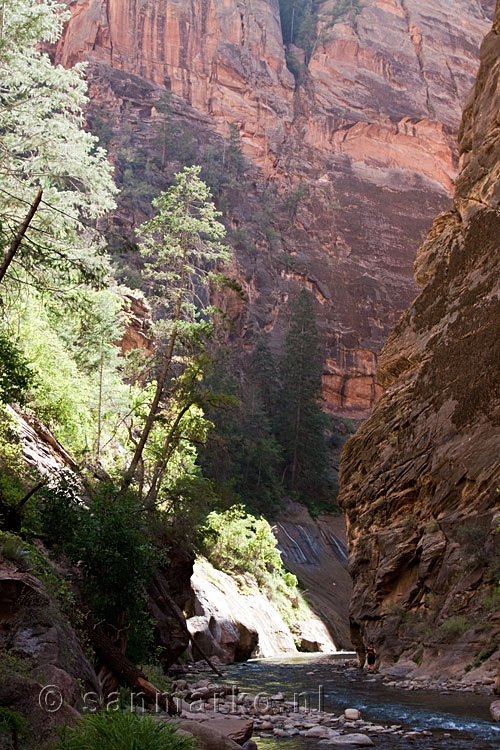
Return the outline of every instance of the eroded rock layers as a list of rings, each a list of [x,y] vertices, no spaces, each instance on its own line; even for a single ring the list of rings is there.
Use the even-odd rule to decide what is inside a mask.
[[[500,318],[500,130],[498,120],[500,101],[500,5],[491,32],[482,45],[480,68],[475,89],[464,113],[459,139],[461,168],[452,209],[438,217],[418,254],[414,273],[422,291],[395,327],[379,358],[378,380],[386,390],[373,413],[344,450],[340,500],[347,514],[350,543],[350,571],[355,582],[351,608],[352,634],[358,650],[372,641],[377,647],[384,666],[393,665],[402,673],[416,671],[493,683],[498,661],[500,610],[497,588],[499,578],[500,394],[500,338],[498,329]]]
[[[288,50],[302,70],[298,84],[287,65],[277,0],[67,0],[72,15],[55,58],[65,66],[88,59],[93,112],[109,118],[113,132],[109,145],[120,178],[127,170],[125,151],[145,142],[152,148],[161,118],[156,106],[164,90],[171,90],[174,112],[187,123],[200,143],[223,148],[214,138],[228,135],[230,122],[237,124],[246,155],[252,164],[230,206],[231,243],[235,246],[238,275],[248,302],[231,310],[238,315],[237,332],[250,347],[258,331],[268,331],[278,347],[289,312],[287,302],[304,284],[314,292],[325,348],[324,394],[331,411],[349,416],[365,416],[380,392],[375,382],[376,357],[394,322],[415,293],[411,270],[415,249],[436,211],[446,207],[456,172],[455,138],[460,114],[477,69],[478,44],[487,31],[490,0],[360,0],[352,4],[355,11],[339,14],[335,0],[316,1],[317,25],[308,60],[298,46]],[[144,218],[138,188],[136,198],[127,191],[125,218],[135,225]],[[270,198],[270,184],[283,201]],[[147,175],[156,180],[154,164]]]

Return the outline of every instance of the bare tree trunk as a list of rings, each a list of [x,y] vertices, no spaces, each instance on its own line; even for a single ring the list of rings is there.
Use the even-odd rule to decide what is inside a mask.
[[[182,270],[178,295],[173,323],[173,327],[163,365],[158,381],[154,397],[140,438],[129,466],[125,473],[121,487],[121,492],[126,491],[132,482],[154,423],[173,356],[174,348],[178,334],[178,325],[181,315],[184,292],[184,288],[186,277],[186,265],[187,247],[185,242],[184,251],[182,261]]]
[[[20,226],[13,240],[10,245],[6,255],[0,267],[0,283],[1,283],[20,245],[31,222],[38,208],[42,198],[43,190],[40,189],[26,217]]]
[[[159,483],[167,465],[171,455],[170,446],[182,418],[189,409],[192,404],[190,404],[184,407],[178,414],[165,440],[162,452],[162,459],[157,464],[154,470],[152,482],[145,501],[151,503],[155,501],[158,493]]]
[[[99,383],[98,406],[97,430],[96,451],[96,459],[98,463],[100,459],[101,442],[102,420],[102,403],[103,381],[103,372],[104,356],[102,352],[101,354],[100,364],[99,371]]]
[[[86,632],[98,656],[112,671],[119,680],[126,683],[131,689],[143,694],[148,702],[172,714],[179,713],[170,694],[164,693],[149,682],[143,672],[126,657],[112,642],[110,638],[97,628],[87,618],[86,627]]]
[[[170,594],[160,580],[156,578],[155,582],[172,612],[181,625],[183,629],[187,634],[194,648],[198,651],[202,658],[217,675],[222,677],[223,676],[222,672],[215,667],[198,644],[196,642],[188,629],[184,615]]]

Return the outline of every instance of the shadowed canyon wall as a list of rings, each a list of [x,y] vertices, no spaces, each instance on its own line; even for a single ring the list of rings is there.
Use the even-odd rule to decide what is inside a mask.
[[[303,65],[298,84],[286,64],[278,0],[66,0],[72,15],[55,56],[66,67],[80,60],[89,60],[90,112],[106,111],[112,125],[111,153],[125,130],[133,143],[153,144],[153,131],[160,117],[157,105],[163,91],[171,91],[174,114],[198,134],[199,143],[221,144],[231,122],[237,125],[250,166],[227,215],[231,241],[236,250],[236,270],[248,302],[226,301],[229,312],[236,317],[235,331],[248,349],[259,331],[269,331],[277,348],[289,313],[287,303],[304,284],[314,292],[325,351],[324,393],[330,410],[344,416],[365,417],[381,392],[374,379],[378,353],[395,321],[415,293],[411,269],[416,249],[437,210],[447,206],[457,167],[455,143],[459,117],[477,69],[478,46],[487,31],[491,2],[456,0],[358,0],[358,12],[335,16],[336,0],[315,3],[317,26],[309,61],[297,46],[288,50]],[[114,223],[129,230],[145,217],[139,201],[126,197]]]
[[[350,571],[355,583],[351,606],[352,635],[357,648],[374,641],[385,667],[400,674],[431,674],[493,685],[498,664],[500,640],[500,600],[497,586],[500,576],[499,496],[500,478],[500,338],[497,331],[500,319],[500,129],[498,125],[500,53],[500,10],[498,6],[493,29],[482,45],[481,64],[475,89],[465,109],[459,136],[461,167],[452,208],[437,218],[417,257],[414,271],[421,293],[395,327],[379,358],[378,380],[385,392],[370,417],[347,445],[343,455],[340,501],[347,514],[350,545]]]

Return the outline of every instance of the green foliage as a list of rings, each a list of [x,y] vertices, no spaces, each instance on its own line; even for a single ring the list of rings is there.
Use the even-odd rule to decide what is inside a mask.
[[[216,481],[220,489],[221,485],[231,486],[234,493],[252,512],[264,513],[269,517],[274,516],[281,506],[283,491],[280,480],[282,469],[281,449],[275,437],[272,415],[275,409],[274,404],[278,391],[277,370],[267,340],[261,338],[249,358],[244,383],[238,383],[232,374],[233,365],[228,352],[221,348],[215,355],[211,371],[206,375],[207,387],[228,394],[228,399],[220,408],[207,410],[207,416],[215,423],[215,430],[208,435],[207,445],[200,452],[200,462],[205,474]]]
[[[23,568],[28,568],[30,561],[30,551],[25,546],[19,537],[13,534],[5,533],[0,532],[0,555],[6,559],[16,563]]]
[[[0,404],[0,527],[10,509],[22,500],[26,493],[24,484],[28,479],[32,479],[31,473],[22,458],[19,443],[15,419],[5,406]]]
[[[18,656],[11,650],[0,647],[0,673],[4,680],[26,679],[29,677],[32,666],[31,661],[27,658]]]
[[[229,136],[228,159],[228,167],[234,178],[238,178],[245,172],[246,166],[245,158],[244,158],[241,138],[238,127],[235,123],[230,123],[229,126],[230,132]]]
[[[4,403],[15,402],[21,405],[26,401],[26,393],[34,384],[35,376],[28,360],[19,345],[14,341],[5,333],[0,333],[0,402]]]
[[[473,668],[477,668],[479,667],[496,652],[500,645],[498,639],[493,638],[489,638],[484,644],[483,648],[480,651],[475,658],[474,661],[470,667]]]
[[[19,323],[22,333],[24,347],[29,356],[38,387],[32,394],[29,404],[43,422],[69,447],[85,448],[90,436],[91,425],[88,407],[90,386],[88,379],[83,377],[74,358],[66,348],[61,336],[49,322],[44,306],[33,298],[28,298]]]
[[[455,615],[448,619],[439,626],[436,632],[436,637],[438,641],[443,641],[447,642],[459,637],[469,630],[473,625],[469,619],[461,615]]]
[[[57,286],[61,280],[78,283],[85,279],[97,284],[102,283],[109,271],[97,233],[93,228],[94,221],[114,207],[114,188],[110,167],[103,149],[97,146],[97,139],[83,130],[84,118],[83,109],[87,101],[83,64],[69,70],[53,66],[47,54],[41,51],[46,43],[55,43],[60,36],[67,15],[56,0],[9,0],[2,5],[2,35],[0,41],[0,76],[3,82],[0,100],[0,144],[2,152],[0,167],[0,218],[4,236],[11,236],[23,219],[39,187],[44,189],[43,203],[39,209],[9,271],[10,278],[20,278],[37,286]]]
[[[189,737],[178,736],[176,732],[177,726],[170,722],[161,722],[148,715],[143,716],[133,713],[116,711],[115,712],[106,711],[85,716],[75,728],[64,727],[60,732],[57,750],[93,750],[97,747],[101,750],[172,750],[193,750],[195,746],[194,740]]]
[[[27,720],[22,714],[15,710],[10,708],[0,706],[0,738],[2,734],[10,735],[13,741],[14,747],[18,746],[19,737],[25,734],[27,729]]]
[[[490,561],[490,556],[486,544],[489,534],[489,530],[486,526],[475,523],[467,523],[457,527],[457,537],[460,544],[464,547],[468,557],[467,565],[470,567],[478,567],[487,566]]]
[[[175,175],[175,183],[168,191],[164,192],[152,202],[157,211],[156,216],[140,226],[138,234],[142,241],[140,246],[142,255],[146,260],[145,275],[150,285],[150,297],[158,303],[166,314],[175,315],[180,289],[182,294],[180,315],[186,320],[191,321],[197,318],[198,302],[195,289],[210,284],[212,270],[216,264],[227,262],[230,256],[227,249],[221,242],[225,234],[225,228],[218,220],[219,214],[212,203],[209,189],[199,177],[201,167],[187,167]]]
[[[113,487],[102,485],[86,507],[79,498],[83,490],[70,472],[61,476],[58,482],[43,490],[39,512],[39,530],[43,538],[49,546],[63,551],[71,563],[79,567],[84,577],[84,595],[97,620],[115,624],[118,618],[123,616],[130,627],[129,640],[138,661],[146,658],[151,642],[152,626],[145,613],[144,587],[151,578],[158,556],[149,538],[145,510],[134,496],[119,496]],[[142,653],[137,652],[142,643]]]
[[[284,44],[294,44],[302,48],[306,53],[306,60],[310,56],[316,36],[317,17],[315,8],[312,0],[279,0],[281,23]]]
[[[500,584],[494,587],[484,596],[482,604],[484,608],[488,611],[496,612],[500,610]]]
[[[292,220],[295,218],[299,205],[309,194],[309,187],[301,182],[297,187],[289,189],[285,195],[284,202],[284,206],[289,213]]]
[[[264,519],[247,514],[244,507],[240,505],[221,513],[213,512],[208,516],[203,551],[211,563],[216,567],[233,576],[237,580],[242,576],[243,591],[250,584],[256,585],[269,596],[290,626],[298,619],[308,619],[309,611],[299,591],[297,578],[283,567],[277,541],[268,522]]]
[[[347,21],[353,23],[364,7],[360,1],[361,0],[335,0],[335,5],[331,13],[330,27],[337,23]]]
[[[279,424],[278,433],[279,441],[283,448],[286,471],[286,481],[289,488],[307,501],[308,496],[316,499],[328,493],[328,453],[325,437],[326,419],[318,403],[322,388],[322,360],[311,295],[304,289],[300,294],[291,316],[290,326],[286,334],[281,363],[281,387],[278,404]]]
[[[310,294],[304,291],[294,309],[281,360],[276,363],[267,338],[260,337],[244,368],[245,378],[238,383],[231,374],[234,367],[228,354],[220,349],[212,373],[208,376],[209,384],[238,398],[225,411],[207,413],[216,426],[205,448],[200,453],[200,462],[206,475],[221,483],[231,482],[235,493],[250,511],[272,517],[278,512],[287,489],[308,506],[313,514],[335,510],[332,497],[336,491],[336,480],[331,477],[329,468],[330,454],[325,432],[329,422],[319,406],[322,383],[322,360]]]
[[[264,584],[270,574],[284,574],[280,553],[277,548],[277,543],[269,523],[264,519],[258,519],[246,513],[243,506],[236,506],[223,513],[211,513],[207,520],[207,543],[206,550],[209,560],[227,572],[250,573],[258,584]]]

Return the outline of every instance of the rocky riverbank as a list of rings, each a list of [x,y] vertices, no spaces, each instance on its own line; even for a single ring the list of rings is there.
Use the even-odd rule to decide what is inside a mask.
[[[371,746],[376,744],[377,738],[389,735],[402,739],[431,738],[435,735],[431,730],[416,731],[405,728],[400,724],[383,724],[364,720],[359,709],[347,706],[341,714],[327,712],[320,707],[313,707],[304,702],[304,696],[294,696],[294,700],[287,700],[283,693],[268,695],[261,693],[255,695],[239,693],[237,686],[211,682],[206,679],[191,683],[184,680],[177,680],[172,687],[181,713],[181,726],[189,725],[192,730],[202,725],[206,733],[213,730],[236,742],[247,750],[255,750],[256,746],[249,737],[278,738],[283,739],[301,736],[317,740],[320,744],[336,746],[346,745],[357,746]],[[368,676],[366,681],[386,680],[381,675]],[[358,668],[344,664],[347,680],[350,670]],[[447,738],[450,734],[439,732],[440,739]]]

